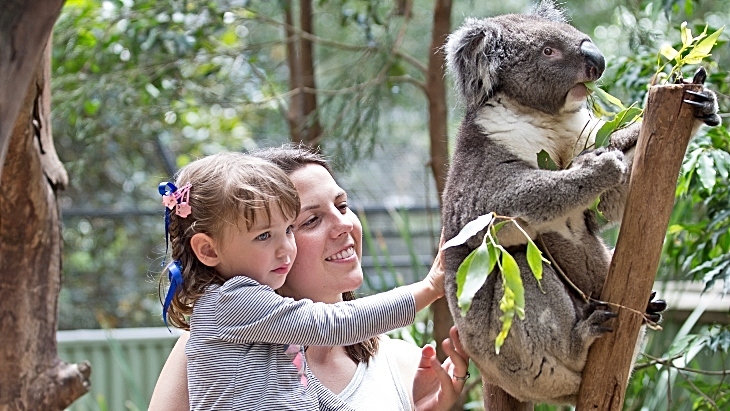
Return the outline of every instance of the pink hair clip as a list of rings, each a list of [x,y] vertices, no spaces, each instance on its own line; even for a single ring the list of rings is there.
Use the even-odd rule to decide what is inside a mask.
[[[189,203],[190,190],[192,186],[190,182],[179,188],[173,188],[175,186],[168,182],[167,190],[162,193],[162,204],[170,210],[175,209],[175,214],[185,219],[191,212],[191,207]]]

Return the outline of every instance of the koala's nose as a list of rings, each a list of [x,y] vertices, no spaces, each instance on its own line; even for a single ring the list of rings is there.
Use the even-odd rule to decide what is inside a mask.
[[[581,45],[580,49],[586,59],[586,74],[591,81],[596,80],[601,76],[605,69],[605,58],[598,48],[589,40],[584,40]]]

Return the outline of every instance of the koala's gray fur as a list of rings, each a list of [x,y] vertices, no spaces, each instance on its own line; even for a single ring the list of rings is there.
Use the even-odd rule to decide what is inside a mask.
[[[613,134],[609,148],[580,152],[591,146],[599,120],[593,118],[587,108],[585,83],[599,78],[605,67],[604,57],[585,34],[567,24],[564,14],[550,1],[543,1],[531,14],[499,16],[485,19],[469,19],[449,37],[446,47],[447,63],[466,111],[459,131],[443,199],[444,239],[453,238],[470,220],[490,212],[517,218],[521,226],[550,253],[555,262],[584,294],[598,299],[608,270],[611,254],[598,235],[598,225],[589,207],[600,197],[600,208],[611,221],[621,220],[633,150],[640,128],[640,123]],[[464,347],[483,375],[484,380],[497,385],[522,402],[575,403],[589,346],[608,329],[604,324],[614,314],[581,299],[557,274],[554,265],[545,264],[540,290],[526,262],[524,236],[508,224],[499,232],[499,241],[518,260],[525,289],[525,320],[515,319],[499,355],[495,354],[494,341],[501,328],[499,301],[503,292],[501,276],[493,272],[474,298],[470,311],[462,318],[456,300],[455,272],[467,254],[481,243],[481,236],[473,237],[466,245],[448,248],[443,253],[446,270],[446,295]],[[540,170],[537,165],[537,153],[544,148],[559,167],[558,171]],[[713,93],[706,91],[708,103],[696,111],[698,118],[712,117],[718,108]]]

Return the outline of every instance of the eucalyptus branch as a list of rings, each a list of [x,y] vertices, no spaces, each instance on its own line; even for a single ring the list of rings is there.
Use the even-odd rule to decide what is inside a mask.
[[[423,82],[415,79],[411,76],[407,75],[400,76],[391,76],[386,79],[392,82],[409,83],[419,88],[425,92],[426,90],[426,84]]]
[[[292,26],[270,17],[260,14],[256,14],[255,18],[265,23],[287,28],[296,34],[296,35],[321,45],[348,51],[371,51],[375,47],[366,45],[358,45],[345,43],[323,38],[307,32],[303,31],[297,27]],[[427,67],[422,62],[402,51],[392,47],[390,52],[394,55],[413,65],[416,69],[423,73],[427,73]],[[405,35],[407,26],[405,23],[401,28],[396,38],[396,46],[399,47]],[[405,14],[404,21],[408,21],[408,17],[411,13],[412,4],[409,1]],[[255,44],[246,48],[256,47]],[[287,39],[287,41],[292,41],[292,39]]]
[[[428,70],[427,66],[416,59],[416,58],[405,53],[400,50],[396,50],[395,55],[401,58],[405,61],[408,62],[424,74],[426,74]]]
[[[644,353],[642,355],[650,359],[651,363],[643,364],[641,366],[637,366],[636,369],[640,369],[649,367],[654,365],[659,364],[682,371],[697,374],[711,376],[726,376],[730,375],[730,370],[712,371],[682,367],[677,366],[673,364],[673,361],[681,357],[681,354],[676,356],[669,359],[664,359],[652,356],[648,354]]]
[[[709,403],[715,410],[719,411],[719,408],[715,402],[706,394],[693,383],[689,377],[682,372],[678,370],[678,374],[689,384],[691,388]]]

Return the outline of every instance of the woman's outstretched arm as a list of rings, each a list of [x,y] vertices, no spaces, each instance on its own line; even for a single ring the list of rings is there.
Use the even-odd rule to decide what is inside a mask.
[[[179,338],[168,357],[159,376],[152,395],[148,410],[151,411],[189,411],[189,404],[187,378],[187,359],[185,353],[185,346],[189,338],[189,332],[184,332]]]

